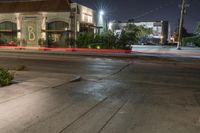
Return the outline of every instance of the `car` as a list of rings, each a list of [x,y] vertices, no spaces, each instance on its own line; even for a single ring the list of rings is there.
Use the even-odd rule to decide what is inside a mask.
[[[16,46],[16,42],[12,41],[11,41],[6,44],[9,46]]]

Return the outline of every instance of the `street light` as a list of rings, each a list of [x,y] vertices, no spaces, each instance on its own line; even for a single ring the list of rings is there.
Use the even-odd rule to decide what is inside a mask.
[[[102,16],[106,13],[102,10],[101,9],[99,13],[100,15],[101,16]]]
[[[112,32],[113,22],[109,22],[108,26],[108,30],[111,30]]]
[[[98,26],[102,28],[103,30],[99,29],[100,30],[99,33],[102,33],[103,32],[105,25],[105,24],[104,20],[105,22],[104,17],[105,13],[104,10],[100,10],[99,12],[98,19]]]

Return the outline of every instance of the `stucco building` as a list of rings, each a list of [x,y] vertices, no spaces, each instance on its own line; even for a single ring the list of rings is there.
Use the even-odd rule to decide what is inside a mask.
[[[75,45],[75,40],[80,32],[95,32],[96,26],[96,22],[95,11],[87,7],[74,3],[70,0],[24,0],[22,1],[6,1],[0,2],[0,44],[8,44],[11,42],[18,44],[16,45],[21,45],[37,47],[39,46],[60,47],[70,47]]]
[[[142,22],[134,22],[132,23],[136,25],[137,26],[142,26],[144,27],[152,30],[152,33],[148,35],[148,37],[144,40],[140,40],[142,41],[144,41],[140,43],[148,43],[159,44],[163,44],[168,42],[170,37],[170,26],[168,22],[169,21],[145,21],[147,22],[143,21],[144,22],[140,21]],[[109,28],[110,30],[116,33],[120,33],[128,23],[114,22],[109,26]]]

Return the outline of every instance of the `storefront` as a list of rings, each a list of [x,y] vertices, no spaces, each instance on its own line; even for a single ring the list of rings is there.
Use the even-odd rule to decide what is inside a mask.
[[[25,1],[18,1],[0,2],[0,45],[5,44],[3,45],[11,44],[36,47],[72,47],[72,40],[76,39],[79,32],[95,32],[95,28],[90,28],[96,26],[95,21],[95,11],[87,7],[80,5],[76,3],[72,3],[71,0],[39,0],[37,1],[27,0]]]
[[[47,35],[53,37],[51,39],[59,43],[59,41],[64,40],[66,39],[65,34],[60,32],[60,34],[59,35],[55,34],[51,34],[51,33],[55,33],[51,31],[62,30],[64,31],[67,28],[69,28],[70,18],[70,14],[69,14],[71,9],[70,7],[71,1],[67,0],[53,0],[33,1],[28,0],[26,1],[14,1],[4,2],[0,3],[0,33],[1,43],[8,44],[15,41],[16,45],[35,46],[39,46],[43,45],[49,41],[49,39]],[[59,21],[63,22],[63,23],[57,23]],[[59,28],[57,25],[61,24]]]

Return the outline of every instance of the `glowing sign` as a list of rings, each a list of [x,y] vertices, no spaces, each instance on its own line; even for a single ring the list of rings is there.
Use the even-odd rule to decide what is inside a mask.
[[[36,37],[36,36],[33,30],[34,30],[33,26],[28,26],[28,40],[31,41],[35,41]]]

